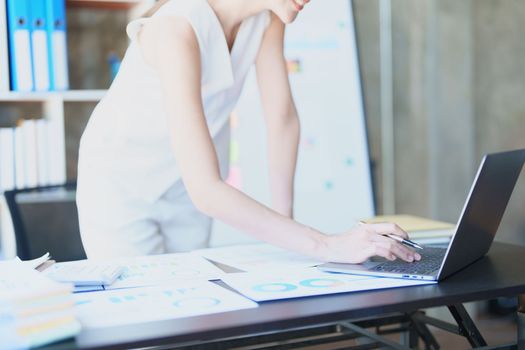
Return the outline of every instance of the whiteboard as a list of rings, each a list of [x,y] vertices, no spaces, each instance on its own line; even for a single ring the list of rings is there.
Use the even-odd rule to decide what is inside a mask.
[[[301,136],[295,184],[295,198],[294,211],[296,220],[329,234],[343,232],[355,225],[357,220],[375,215],[370,165],[353,18],[351,3],[347,0],[330,0],[329,5],[324,1],[312,1],[300,14],[295,22],[287,27],[285,42],[285,52],[292,91],[301,122]],[[261,109],[254,69],[247,78],[245,87],[235,112],[231,119],[232,138],[230,148],[230,170],[228,182],[262,203],[270,205],[269,183],[264,121]],[[212,246],[251,242],[255,239],[216,220],[211,240]]]

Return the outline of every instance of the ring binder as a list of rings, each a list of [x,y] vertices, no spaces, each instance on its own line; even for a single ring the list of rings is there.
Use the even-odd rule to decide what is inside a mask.
[[[29,0],[30,7],[29,9],[32,55],[33,76],[34,84],[34,90],[39,91],[48,91],[50,88],[50,83],[48,45],[47,27],[46,4],[46,0]]]
[[[19,91],[28,92],[33,90],[33,77],[31,59],[31,47],[29,17],[29,3],[25,0],[7,0],[7,9],[8,29],[9,45],[10,67],[11,88],[15,91]]]
[[[69,86],[67,53],[66,32],[65,0],[45,0],[47,9],[47,31],[49,50],[49,69],[51,80],[51,90],[67,90]]]

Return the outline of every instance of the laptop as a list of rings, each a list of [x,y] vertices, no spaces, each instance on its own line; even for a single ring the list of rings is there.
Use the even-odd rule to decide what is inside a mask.
[[[328,263],[317,266],[321,271],[396,278],[439,281],[462,269],[484,256],[488,251],[493,241],[499,225],[525,161],[525,149],[484,155],[451,240],[447,248],[424,246],[424,250],[418,250],[422,257],[420,261],[409,263],[399,259],[392,261],[378,257],[372,258],[361,264],[350,264]]]

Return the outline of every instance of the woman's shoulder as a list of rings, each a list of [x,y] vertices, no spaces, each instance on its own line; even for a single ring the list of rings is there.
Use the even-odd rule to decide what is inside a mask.
[[[192,32],[188,32],[188,24],[195,29],[199,26],[203,26],[203,21],[195,19],[197,18],[202,5],[206,0],[169,0],[160,6],[151,16],[137,18],[128,23],[126,30],[131,41],[136,41],[146,25],[158,35],[164,36],[175,33],[184,37],[191,37]],[[177,38],[181,38],[179,35]]]
[[[207,0],[169,0],[161,6],[151,17],[157,17],[169,15],[183,15],[187,16],[191,14],[196,14],[203,11],[208,5]]]

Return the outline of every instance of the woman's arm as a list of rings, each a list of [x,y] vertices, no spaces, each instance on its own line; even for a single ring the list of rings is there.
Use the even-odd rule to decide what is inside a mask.
[[[283,49],[284,33],[284,24],[273,14],[271,23],[265,34],[256,62],[257,78],[267,129],[268,158],[269,164],[270,185],[273,207],[276,211],[286,216],[293,217],[293,197],[294,179],[300,134],[300,125],[298,116],[291,92]]]
[[[318,231],[300,224],[287,217],[276,212],[254,200],[222,181],[215,151],[206,122],[202,105],[201,92],[200,54],[197,40],[191,26],[183,17],[158,17],[143,28],[139,41],[145,60],[158,72],[164,93],[165,106],[168,116],[173,151],[182,175],[182,179],[195,206],[205,214],[225,222],[257,238],[282,247],[320,258],[327,261],[352,262],[362,261],[373,255],[380,255],[391,258],[395,255],[408,260],[414,255],[411,251],[399,244],[374,232],[370,225],[361,227],[349,233],[333,237],[329,237]],[[392,226],[387,228],[406,238],[406,233]]]

